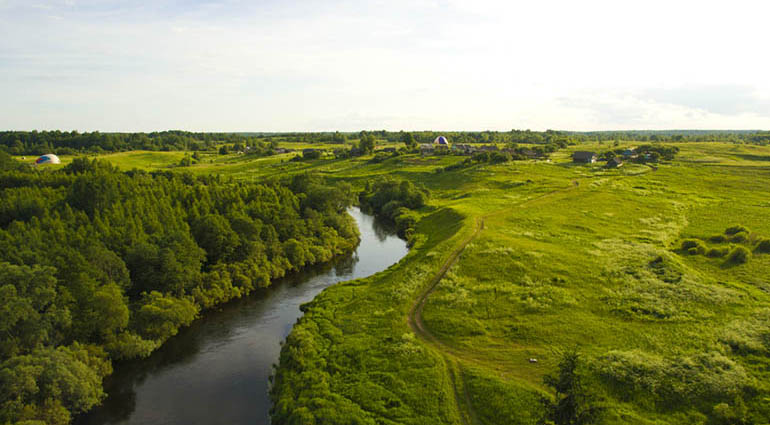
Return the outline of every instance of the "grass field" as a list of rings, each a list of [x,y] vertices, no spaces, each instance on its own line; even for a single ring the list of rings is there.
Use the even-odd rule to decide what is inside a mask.
[[[631,164],[609,171],[600,164],[576,165],[569,161],[571,150],[609,150],[611,145],[580,145],[555,153],[550,161],[519,161],[440,172],[443,167],[461,161],[462,157],[399,156],[374,165],[366,158],[288,162],[291,154],[259,159],[235,155],[206,157],[190,168],[169,168],[184,156],[179,152],[131,152],[103,156],[121,168],[169,169],[228,175],[238,179],[257,180],[308,171],[361,186],[377,176],[393,175],[424,185],[433,194],[428,206],[420,211],[416,242],[410,254],[396,266],[371,278],[330,287],[312,302],[287,341],[288,350],[301,349],[302,366],[282,360],[275,410],[288,414],[300,411],[308,418],[355,417],[360,423],[535,424],[541,411],[537,399],[547,392],[542,376],[554,372],[563,352],[577,347],[585,360],[584,375],[607,409],[604,422],[614,424],[766,424],[770,422],[770,255],[762,251],[760,241],[770,238],[770,147],[711,143],[683,143],[675,160],[653,166]],[[749,252],[746,263],[734,258],[740,246]],[[746,231],[725,234],[733,226],[745,226]],[[685,240],[698,246],[682,249]],[[413,327],[419,318],[422,331]]]

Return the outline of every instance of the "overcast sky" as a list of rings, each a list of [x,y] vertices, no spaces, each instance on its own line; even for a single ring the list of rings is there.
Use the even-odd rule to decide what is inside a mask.
[[[614,1],[367,0],[211,0],[0,0],[0,128],[126,131],[177,129],[196,131],[303,131],[376,129],[509,130],[513,128],[592,130],[623,129],[770,129],[770,30],[767,24],[770,9],[760,1],[664,0]]]

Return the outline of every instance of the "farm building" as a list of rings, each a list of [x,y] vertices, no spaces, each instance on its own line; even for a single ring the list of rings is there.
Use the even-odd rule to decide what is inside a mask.
[[[572,158],[573,162],[580,163],[592,163],[596,162],[597,158],[596,153],[587,151],[577,151],[573,153]]]
[[[623,165],[623,161],[618,157],[613,157],[613,158],[607,161],[606,168],[618,168],[622,166]]]
[[[430,144],[421,144],[420,147],[420,151],[422,155],[432,154],[433,153],[435,149],[434,145]]]

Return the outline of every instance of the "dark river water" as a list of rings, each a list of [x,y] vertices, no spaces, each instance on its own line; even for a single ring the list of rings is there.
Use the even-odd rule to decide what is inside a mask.
[[[206,313],[203,317],[181,331],[147,359],[117,365],[114,374],[104,382],[108,396],[103,405],[75,420],[76,425],[115,424],[167,424],[171,425],[214,424],[269,424],[268,379],[279,357],[281,341],[285,339],[297,319],[302,315],[299,306],[311,300],[325,288],[338,282],[369,276],[399,261],[407,252],[406,243],[360,210],[354,208],[349,211],[358,223],[361,235],[361,243],[355,252],[330,264],[315,267],[277,281],[270,287]]]

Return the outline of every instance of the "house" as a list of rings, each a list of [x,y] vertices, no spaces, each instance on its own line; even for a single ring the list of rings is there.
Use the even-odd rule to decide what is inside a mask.
[[[317,151],[316,149],[310,148],[306,148],[302,150],[303,154],[303,155],[310,154]]]
[[[634,156],[635,154],[634,148],[629,148],[631,149],[626,149],[622,152],[622,156],[625,158],[630,158]]]
[[[572,156],[573,162],[580,163],[592,163],[596,162],[597,158],[596,153],[587,151],[575,151]]]
[[[451,149],[456,152],[462,154],[469,154],[474,153],[475,149],[472,145],[466,144],[454,144],[456,145],[452,145]]]
[[[364,152],[363,151],[361,148],[357,147],[353,146],[355,147],[351,147],[350,152],[350,156],[355,157],[363,155]]]
[[[425,155],[433,153],[435,148],[434,145],[430,144],[421,144],[420,147],[420,151],[422,155]]]
[[[480,147],[479,150],[483,152],[494,152],[499,150],[497,146],[495,145],[484,145]]]
[[[618,157],[613,157],[613,158],[607,161],[606,168],[618,168],[622,166],[623,165],[623,161]]]
[[[542,152],[526,149],[522,151],[522,154],[528,158],[529,159],[533,159],[545,157],[544,156]]]
[[[394,147],[385,147],[385,148],[381,150],[384,152],[390,153],[394,153],[396,152],[396,148]]]

